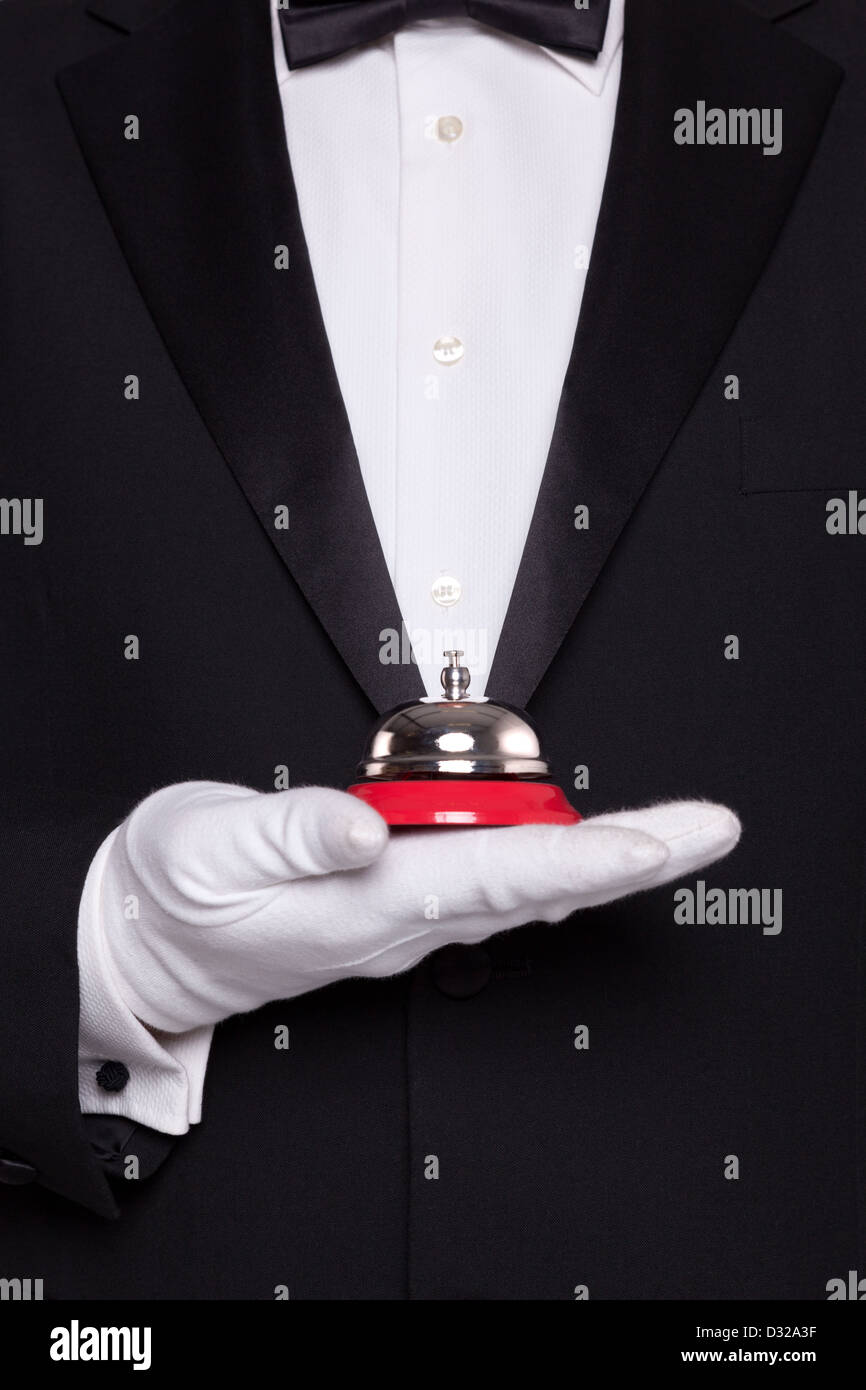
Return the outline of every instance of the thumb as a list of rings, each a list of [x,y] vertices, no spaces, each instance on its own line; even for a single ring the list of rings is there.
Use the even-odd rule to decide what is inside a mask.
[[[375,861],[388,843],[388,825],[378,813],[355,797],[332,789],[316,787],[269,793],[221,783],[189,782],[165,788],[148,798],[133,814],[127,826],[127,853],[143,879],[167,876],[174,891],[203,906],[237,892],[255,891],[304,877],[363,867]]]

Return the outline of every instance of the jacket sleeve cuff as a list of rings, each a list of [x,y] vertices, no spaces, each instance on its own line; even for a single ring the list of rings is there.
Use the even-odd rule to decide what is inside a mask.
[[[154,1130],[122,1117],[99,1114],[84,1114],[81,1120],[94,1157],[107,1178],[122,1180],[145,1180],[153,1175],[170,1153],[176,1141],[176,1137]]]

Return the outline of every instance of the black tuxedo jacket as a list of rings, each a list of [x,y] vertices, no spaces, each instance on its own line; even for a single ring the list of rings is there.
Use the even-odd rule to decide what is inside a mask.
[[[706,888],[783,890],[783,925],[676,921],[672,886],[552,926],[530,924],[477,948],[441,952],[400,978],[343,983],[227,1022],[216,1030],[201,1124],[173,1143],[137,1127],[83,1122],[77,1104],[76,906],[98,843],[143,795],[168,782],[205,777],[273,789],[275,766],[287,764],[292,784],[347,785],[375,713],[422,691],[416,667],[381,665],[379,632],[401,622],[365,493],[316,298],[284,143],[266,0],[5,0],[0,9],[2,136],[2,494],[44,500],[44,541],[26,546],[8,507],[2,566],[3,1003],[0,1012],[0,1274],[43,1277],[46,1297],[273,1298],[276,1285],[303,1299],[570,1299],[825,1298],[827,1281],[864,1266],[863,693],[864,450],[864,23],[856,1],[629,0],[617,124],[586,294],[546,471],[488,691],[530,709],[563,784],[584,814],[693,794],[730,803],[745,825],[740,848],[704,876]],[[676,143],[674,112],[698,104],[783,111],[783,148]],[[827,504],[837,496],[855,523],[829,532]],[[138,1181],[116,1176],[124,1152],[143,1159]],[[275,246],[290,247],[290,270],[274,270]],[[589,789],[572,789],[576,765],[589,766]],[[277,1025],[290,1027],[290,1049],[274,1048]],[[577,505],[589,506],[589,530],[574,529]]]

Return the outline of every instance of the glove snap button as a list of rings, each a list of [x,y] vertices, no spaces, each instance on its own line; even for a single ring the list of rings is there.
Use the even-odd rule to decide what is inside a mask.
[[[492,964],[490,954],[483,946],[452,944],[441,949],[430,958],[429,968],[433,982],[438,990],[445,996],[456,999],[464,999],[472,997],[484,990],[492,977]]]

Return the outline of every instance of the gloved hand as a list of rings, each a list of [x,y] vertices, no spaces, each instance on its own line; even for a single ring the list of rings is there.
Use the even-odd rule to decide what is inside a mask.
[[[502,930],[535,920],[557,922],[574,911],[683,877],[727,853],[739,839],[739,822],[727,808],[703,802],[682,802],[597,817],[575,825],[412,831],[392,836],[379,814],[349,794],[318,787],[267,794],[221,783],[189,782],[163,788],[144,800],[114,834],[103,872],[101,922],[124,1002],[148,1026],[177,1033],[353,976],[385,976],[406,970],[442,944],[479,941]],[[128,912],[131,894],[137,899],[138,918]]]

